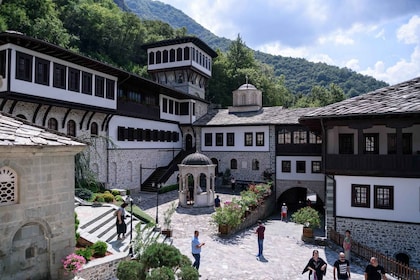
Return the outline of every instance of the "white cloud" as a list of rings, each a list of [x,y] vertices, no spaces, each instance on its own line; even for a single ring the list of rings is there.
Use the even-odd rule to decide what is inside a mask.
[[[373,37],[377,38],[381,38],[379,39],[385,40],[385,31],[383,28]]]
[[[408,23],[401,26],[397,31],[397,37],[399,41],[402,41],[407,44],[416,44],[420,43],[420,36],[419,38],[420,30],[420,18],[416,15],[411,18]]]
[[[359,61],[358,59],[354,58],[349,60],[345,63],[345,67],[346,67],[355,71],[359,71],[360,70]]]

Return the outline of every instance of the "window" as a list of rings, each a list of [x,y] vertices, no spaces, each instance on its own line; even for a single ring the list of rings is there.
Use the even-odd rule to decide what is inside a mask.
[[[216,133],[216,146],[223,146],[223,133]]]
[[[16,79],[32,82],[32,56],[20,52],[16,52]]]
[[[69,68],[68,71],[69,71],[68,80],[68,89],[72,91],[79,92],[80,90],[80,71],[76,69],[72,68]]]
[[[321,173],[321,161],[312,161],[312,173]]]
[[[92,122],[90,132],[92,137],[93,136],[97,136],[98,134],[98,124],[96,122]]]
[[[0,74],[4,79],[6,76],[6,51],[4,50],[2,51],[0,51]]]
[[[375,134],[371,133],[373,134],[364,134],[364,154],[379,154],[379,134]]]
[[[293,143],[296,144],[306,144],[307,142],[307,131],[299,130],[293,132]]]
[[[161,51],[157,51],[156,54],[156,64],[160,64],[161,63],[162,55]]]
[[[35,83],[49,86],[49,80],[50,62],[46,60],[38,58],[35,58]]]
[[[354,207],[360,207],[369,208],[370,206],[370,186],[368,185],[352,184],[352,201],[351,205]]]
[[[252,146],[253,144],[253,134],[251,132],[247,132],[243,135],[245,136],[245,141],[244,145],[247,146]]]
[[[71,120],[69,120],[67,124],[67,134],[74,137],[76,136],[76,125],[75,121]]]
[[[48,128],[54,130],[58,130],[58,121],[54,118],[50,118],[48,121]]]
[[[235,159],[231,159],[230,164],[230,169],[235,170],[233,169],[237,169],[237,160]]]
[[[168,105],[168,99],[164,98],[161,100],[163,100],[162,103],[162,111],[165,113],[167,113],[168,109],[167,107]]]
[[[174,101],[173,100],[169,100],[169,113],[172,114],[174,113]]]
[[[264,133],[262,132],[257,132],[256,135],[256,146],[264,146]]]
[[[412,134],[410,133],[403,133],[402,136],[402,153],[405,154],[412,154]],[[389,133],[388,136],[388,154],[396,154],[397,152],[397,138],[395,133]]]
[[[205,146],[212,146],[212,134],[210,133],[205,133]]]
[[[1,177],[0,184],[0,206],[9,205],[18,203],[18,186],[17,173],[12,169],[8,167],[1,167],[0,170],[0,179]]]
[[[65,66],[60,64],[54,63],[53,82],[53,86],[57,88],[66,89],[66,68]]]
[[[175,60],[175,51],[176,50],[172,49],[170,51],[170,62],[174,62]]]
[[[290,173],[291,171],[291,161],[287,160],[284,160],[280,163],[282,164],[281,169],[282,167],[282,173]]]
[[[165,63],[169,62],[168,61],[168,52],[169,51],[165,50],[163,52],[163,58],[162,62]]]
[[[104,97],[105,87],[104,82],[105,84],[105,78],[100,76],[95,76],[95,96],[100,97]]]
[[[320,144],[322,143],[322,139],[321,136],[317,135],[313,132],[310,132],[309,135],[309,143],[312,144]]]
[[[385,209],[393,209],[394,207],[394,191],[393,193],[394,187],[392,186],[386,186],[374,185],[374,208]]]
[[[149,55],[149,64],[154,64],[154,52],[150,52]]]
[[[109,99],[114,100],[115,98],[115,82],[114,80],[106,79],[106,98]]]
[[[354,154],[354,135],[352,134],[339,134],[339,154]]]
[[[291,142],[291,132],[287,130],[283,129],[278,132],[278,144],[290,144]]]
[[[82,72],[82,93],[90,95],[92,95],[92,73]]]
[[[183,49],[182,48],[178,48],[177,51],[177,56],[176,60],[178,61],[182,61],[182,57]]]
[[[227,146],[234,146],[235,141],[234,137],[234,133],[227,133]]]
[[[189,60],[190,58],[190,51],[189,47],[185,47],[184,50],[184,60]]]
[[[118,130],[117,139],[119,141],[124,141],[125,137],[124,138],[125,129],[126,131],[125,127],[118,126]]]
[[[257,159],[253,159],[252,164],[252,170],[257,170],[261,169],[259,167],[259,161]]]
[[[306,162],[304,161],[296,161],[296,173],[306,173]]]

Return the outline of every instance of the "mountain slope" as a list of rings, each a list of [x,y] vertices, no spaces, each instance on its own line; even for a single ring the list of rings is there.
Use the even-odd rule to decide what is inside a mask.
[[[341,68],[323,63],[314,63],[301,58],[296,58],[277,56],[255,51],[255,55],[256,59],[273,67],[277,76],[284,75],[286,85],[291,92],[295,94],[308,94],[314,85],[328,86],[330,83],[334,83],[341,87],[348,96],[356,96],[388,85],[387,83],[377,80],[372,77],[363,75],[347,68]],[[205,42],[211,47],[223,51],[227,50],[232,41],[225,38],[218,37],[192,19],[181,11],[169,5],[158,1],[146,0],[114,0],[122,9],[127,8],[142,19],[159,20],[167,23],[174,28],[187,28],[187,33],[197,36]]]

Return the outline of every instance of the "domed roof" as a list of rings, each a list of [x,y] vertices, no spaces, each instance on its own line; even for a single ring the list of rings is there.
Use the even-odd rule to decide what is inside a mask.
[[[239,90],[255,89],[257,88],[254,86],[254,85],[246,83],[246,84],[241,85],[238,89]]]
[[[186,165],[211,165],[212,163],[212,161],[205,155],[198,152],[194,152],[196,153],[191,154],[184,158],[181,164]]]

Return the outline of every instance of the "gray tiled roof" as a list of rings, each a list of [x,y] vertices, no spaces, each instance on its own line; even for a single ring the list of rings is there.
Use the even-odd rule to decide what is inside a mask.
[[[286,124],[298,124],[299,117],[315,109],[313,108],[286,109],[280,106],[274,107],[264,107],[259,111],[255,112],[233,113],[229,114],[228,109],[215,109],[211,110],[205,115],[193,124],[197,126],[222,126],[245,125],[263,125]]]
[[[70,146],[83,146],[84,144],[80,142],[72,140],[72,139],[63,135],[58,134],[50,132],[43,128],[31,125],[31,124],[15,118],[7,116],[0,112],[0,146]]]
[[[353,116],[374,115],[397,114],[405,114],[420,113],[420,77],[395,85],[386,87],[355,97],[339,102],[311,111],[301,118],[304,119],[309,119],[327,117],[342,117]]]

